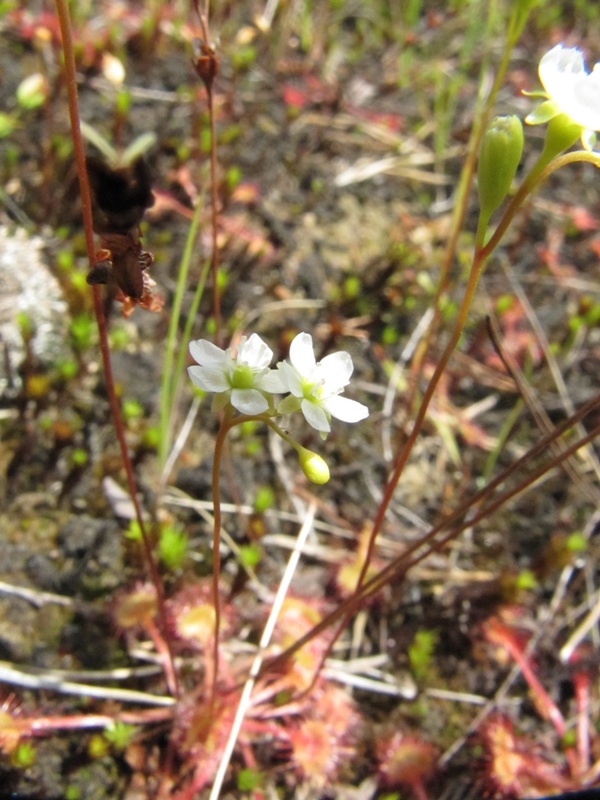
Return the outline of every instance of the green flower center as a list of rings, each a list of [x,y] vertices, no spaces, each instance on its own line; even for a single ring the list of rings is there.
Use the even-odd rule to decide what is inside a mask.
[[[255,376],[252,369],[247,365],[237,365],[234,369],[231,379],[231,386],[235,389],[249,389],[253,387],[254,380]]]
[[[323,392],[323,381],[317,381],[317,382],[306,380],[302,380],[301,385],[303,397],[309,400],[318,401],[321,399]]]

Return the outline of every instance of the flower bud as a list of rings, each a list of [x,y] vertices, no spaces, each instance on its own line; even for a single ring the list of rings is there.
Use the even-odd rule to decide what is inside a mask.
[[[307,478],[313,483],[320,485],[327,483],[330,478],[330,471],[328,466],[324,459],[314,452],[298,445],[297,450],[301,467]]]
[[[40,73],[34,73],[23,80],[17,88],[16,93],[17,102],[22,109],[31,110],[37,108],[45,103],[49,94],[49,87],[47,79]]]
[[[524,140],[522,124],[519,118],[513,114],[509,116],[496,116],[490,122],[483,138],[480,151],[478,170],[478,184],[481,216],[488,221],[492,214],[502,203],[509,191],[522,155]]]
[[[573,122],[567,114],[562,113],[555,116],[549,121],[546,133],[544,148],[541,158],[546,165],[550,160],[566,151],[581,137],[584,132],[583,127],[575,122]]]

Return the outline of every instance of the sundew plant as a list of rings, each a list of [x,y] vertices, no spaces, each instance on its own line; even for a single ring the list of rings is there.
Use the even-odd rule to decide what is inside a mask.
[[[0,331],[6,369],[1,435],[6,446],[6,569],[0,569],[5,631],[0,634],[0,783],[12,796],[198,800],[202,798],[446,798],[456,785],[482,797],[529,798],[600,786],[597,647],[600,600],[597,564],[600,283],[598,269],[600,65],[587,69],[597,11],[576,3],[569,14],[536,2],[455,2],[445,8],[374,3],[367,11],[344,2],[213,6],[207,2],[88,5],[56,0],[56,5],[8,3],[0,16],[21,69],[0,119],[7,235],[20,226],[47,236],[53,275],[64,296],[60,358],[43,356],[34,307],[19,305],[27,274],[0,262],[0,284],[18,287]],[[23,134],[29,126],[41,143],[38,154]],[[15,320],[19,363],[8,324]]]

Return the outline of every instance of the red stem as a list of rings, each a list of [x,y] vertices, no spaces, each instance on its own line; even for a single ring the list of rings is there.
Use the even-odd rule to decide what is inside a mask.
[[[106,321],[101,290],[97,285],[92,287],[95,314],[97,322],[107,393],[127,480],[128,488],[135,511],[135,516],[141,531],[145,556],[152,582],[157,593],[158,613],[162,631],[167,631],[167,619],[163,587],[154,557],[150,540],[143,518],[137,494],[137,487],[127,445],[119,402],[116,394],[111,362]],[[85,159],[85,150],[81,133],[76,75],[72,35],[69,12],[66,0],[55,0],[61,31],[72,140],[79,179],[86,246],[90,269],[95,261],[95,245],[93,227],[91,194]],[[169,640],[165,638],[166,648],[166,659],[164,667],[167,680],[175,695],[179,694],[175,668]]]

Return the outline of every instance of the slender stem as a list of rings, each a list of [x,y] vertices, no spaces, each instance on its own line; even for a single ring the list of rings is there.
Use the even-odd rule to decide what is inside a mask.
[[[219,669],[219,642],[221,610],[220,606],[219,583],[221,562],[220,551],[221,513],[220,470],[224,449],[225,439],[229,431],[239,420],[231,420],[231,412],[227,411],[222,418],[215,442],[212,476],[213,522],[213,561],[212,584],[212,599],[215,616],[213,650],[212,675],[207,677],[207,683],[210,687],[210,701],[213,705],[216,699],[217,680]]]
[[[121,411],[115,388],[101,288],[95,285],[92,287],[95,315],[97,321],[107,394],[124,467],[129,491],[142,537],[145,556],[151,579],[157,593],[158,611],[161,629],[168,630],[163,588],[137,494],[137,487],[127,444]],[[71,131],[76,163],[79,177],[86,248],[91,269],[95,261],[95,247],[93,227],[91,195],[85,160],[85,151],[80,126],[76,72],[69,12],[66,0],[55,0],[61,30]],[[178,692],[177,677],[169,640],[165,637],[167,661],[163,664],[170,690],[177,696]]]
[[[596,396],[574,415],[566,420],[547,436],[543,437],[533,448],[488,485],[440,522],[423,537],[413,544],[372,578],[365,582],[357,593],[336,608],[293,644],[266,664],[261,674],[276,669],[311,640],[339,620],[348,618],[371,597],[378,593],[393,579],[397,580],[404,575],[413,567],[457,537],[464,530],[471,527],[537,482],[546,474],[600,435],[600,424],[592,429],[589,434],[576,441],[555,458],[535,469],[516,486],[498,494],[473,517],[465,518],[470,508],[481,505],[499,485],[505,482],[508,477],[530,459],[544,452],[550,443],[593,410],[600,407],[600,396]],[[444,530],[448,531],[442,538],[435,540],[435,536]],[[422,553],[417,551],[426,545]]]
[[[216,125],[214,110],[214,102],[212,86],[207,86],[208,105],[211,133],[211,157],[210,162],[211,184],[211,229],[212,243],[211,266],[213,285],[213,311],[215,323],[215,340],[217,345],[221,344],[222,337],[220,291],[218,278],[219,266],[218,227],[218,191]]]

